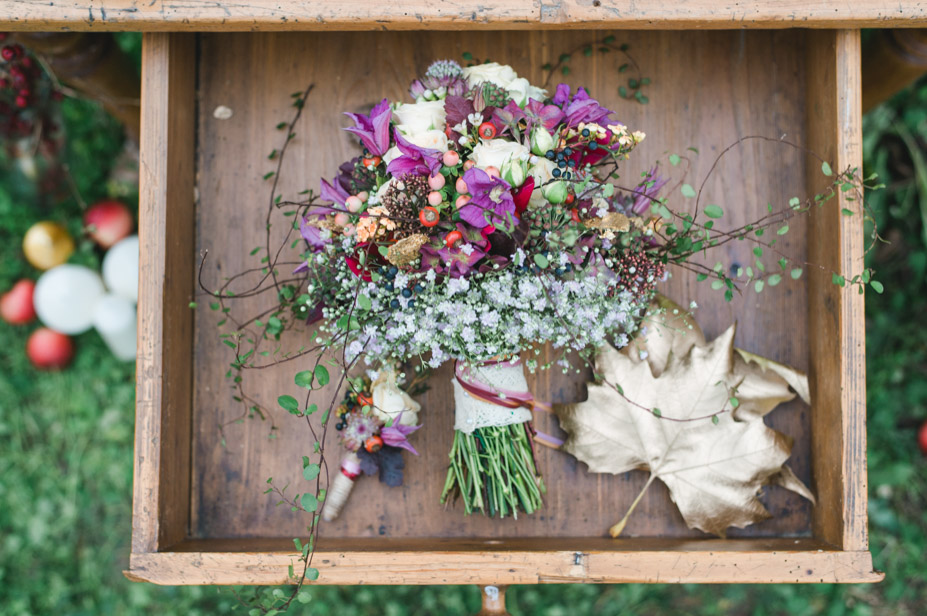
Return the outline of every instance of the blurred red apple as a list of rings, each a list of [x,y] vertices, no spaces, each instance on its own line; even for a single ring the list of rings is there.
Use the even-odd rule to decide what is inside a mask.
[[[32,363],[39,369],[61,369],[69,364],[74,354],[74,346],[70,337],[47,328],[39,328],[29,337],[26,347],[27,355]]]
[[[88,209],[84,216],[84,224],[90,237],[100,246],[104,248],[109,248],[120,240],[131,234],[134,226],[132,215],[126,205],[119,201],[113,200],[105,200],[96,203]]]
[[[927,420],[920,426],[918,433],[918,442],[921,452],[927,457]]]
[[[0,317],[8,323],[16,325],[28,323],[35,319],[36,315],[33,303],[33,298],[35,283],[27,279],[18,281],[7,293],[0,296]]]

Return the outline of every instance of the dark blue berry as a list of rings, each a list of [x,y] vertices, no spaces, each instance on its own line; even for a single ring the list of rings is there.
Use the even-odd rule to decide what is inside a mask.
[[[421,293],[425,290],[424,286],[420,284],[416,284],[414,287],[414,291],[417,293]]]
[[[555,168],[552,172],[552,176],[556,178],[556,177],[560,177],[561,173],[561,171],[559,168]]]
[[[568,157],[572,155],[573,153],[572,149],[569,147],[568,147],[563,150],[563,154]]]
[[[400,303],[398,299],[392,299],[390,303],[390,307],[395,310],[400,308]]]
[[[391,278],[395,277],[398,272],[398,268],[394,266],[393,266],[389,268],[388,272],[388,276]]]
[[[565,159],[564,153],[562,152],[558,152],[556,158],[557,160],[561,160]]]
[[[591,134],[590,133],[589,129],[583,129],[581,132],[581,133],[583,137],[587,137]]]
[[[575,168],[576,164],[575,160],[571,159],[568,162],[568,166],[571,168]]]
[[[545,157],[550,160],[553,160],[556,156],[553,150],[549,150],[545,153]]]
[[[564,175],[564,178],[567,179],[571,179],[572,175],[570,172],[566,172]]]
[[[594,141],[589,143],[588,148],[593,151],[597,150],[599,146],[600,145],[596,142]]]
[[[415,300],[414,299],[410,299],[408,302],[407,307],[411,309],[412,308],[413,308],[415,304]]]
[[[558,163],[558,167],[562,169],[566,167],[567,166],[567,162],[564,160],[560,160]]]
[[[392,282],[387,282],[385,285],[385,290],[391,294],[394,290],[394,286]]]
[[[555,271],[555,275],[558,276],[558,277],[563,275],[564,273],[564,269],[562,268],[557,268]]]
[[[412,296],[412,292],[409,288],[406,288],[402,289],[401,293],[404,298],[409,298]]]

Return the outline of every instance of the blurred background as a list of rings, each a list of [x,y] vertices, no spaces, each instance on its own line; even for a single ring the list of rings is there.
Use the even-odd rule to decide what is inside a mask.
[[[140,61],[140,34],[105,35],[104,52],[81,43],[82,53],[119,59],[102,74],[131,75],[114,83],[90,82],[66,42],[0,40],[0,294],[0,502],[0,614],[211,614],[229,612],[238,604],[229,589],[210,587],[163,587],[129,582],[122,576],[130,552],[135,364],[122,360],[134,335],[134,320],[118,331],[104,327],[133,304],[132,273],[115,265],[119,251],[131,246],[137,218],[137,108],[137,72]],[[922,67],[911,61],[903,79],[885,67],[883,32],[865,32],[867,71],[893,75],[865,92],[864,173],[877,172],[887,188],[867,196],[884,239],[868,256],[885,288],[884,295],[866,294],[870,542],[876,568],[888,574],[881,585],[676,586],[662,585],[565,585],[512,587],[507,596],[512,615],[633,614],[824,614],[829,615],[922,614],[927,600],[927,456],[927,327],[919,321],[927,310],[927,78],[905,86]],[[477,587],[313,587],[309,605],[294,605],[291,614],[474,614],[481,606]],[[41,321],[76,333],[70,336],[46,330],[34,319],[31,280],[64,261],[84,268],[67,272],[74,284],[106,285],[112,315],[81,314],[79,305],[60,315],[41,305],[41,288],[34,294]],[[109,92],[93,101],[80,95],[80,88]]]

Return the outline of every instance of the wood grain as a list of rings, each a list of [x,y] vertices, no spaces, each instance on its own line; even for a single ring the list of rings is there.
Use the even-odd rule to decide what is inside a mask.
[[[849,279],[864,269],[863,217],[860,202],[849,202],[847,193],[841,193],[836,207],[824,207],[812,213],[809,234],[809,258],[824,268],[809,271],[809,284],[817,291],[810,296],[808,316],[811,329],[815,334],[811,339],[812,368],[810,378],[812,398],[816,401],[811,422],[814,456],[814,485],[819,501],[814,521],[814,535],[846,550],[866,550],[868,545],[867,518],[865,355],[864,297],[854,288],[843,290],[832,283],[832,273],[838,273]],[[813,38],[809,46],[809,63],[817,68],[808,81],[808,122],[809,146],[827,160],[836,171],[862,167],[860,48],[859,32],[842,30]],[[819,161],[812,161],[808,169],[808,193],[817,193],[831,181],[822,175]],[[844,216],[840,211],[845,208],[855,211],[854,216]]]
[[[259,262],[247,252],[263,243],[263,225],[269,185],[259,178],[272,167],[266,155],[281,144],[274,124],[289,117],[291,94],[311,82],[317,83],[282,173],[285,197],[333,175],[340,162],[357,154],[340,112],[368,108],[384,96],[403,101],[407,84],[437,57],[459,57],[463,51],[513,64],[519,73],[539,83],[543,64],[591,39],[582,32],[420,33],[214,34],[201,36],[199,93],[197,249],[211,251],[205,279],[212,285]],[[643,170],[662,157],[666,172],[698,187],[722,149],[749,134],[804,142],[808,39],[815,35],[795,32],[618,33],[652,81],[648,106],[620,99],[616,90],[628,75],[616,72],[623,60],[613,55],[575,56],[569,83],[586,85],[627,124],[650,135],[624,171],[622,181],[633,187]],[[538,461],[548,487],[545,508],[535,516],[499,522],[439,506],[453,424],[449,366],[432,377],[432,390],[422,397],[424,427],[414,438],[421,457],[408,459],[405,487],[389,490],[372,478],[359,481],[342,517],[321,530],[326,537],[484,537],[488,538],[605,536],[647,480],[642,472],[607,477],[588,473],[585,466],[557,451],[541,450]],[[200,309],[196,316],[193,478],[190,533],[197,538],[291,536],[301,533],[306,520],[262,495],[269,477],[299,493],[301,456],[310,452],[311,438],[302,422],[277,414],[278,429],[270,440],[270,421],[249,420],[226,428],[225,446],[220,445],[219,426],[242,414],[223,375],[233,357],[218,338],[218,315]],[[727,305],[718,292],[679,271],[662,290],[681,303],[698,302],[697,318],[710,337],[739,319],[737,345],[801,369],[808,369],[807,280],[789,281],[758,296],[750,290]],[[751,140],[727,155],[705,185],[703,205],[716,202],[726,210],[725,224],[738,225],[766,214],[767,202],[783,208],[791,196],[803,196],[806,184],[804,155],[779,144]],[[731,536],[804,536],[811,533],[811,505],[793,493],[771,487],[763,497],[774,518],[743,530],[732,530]],[[630,536],[698,537],[700,533],[687,529],[662,484],[651,487],[624,531]],[[810,411],[802,403],[791,403],[771,413],[768,423],[795,440],[791,465],[802,479],[811,481]],[[537,397],[559,403],[584,399],[587,374],[566,376],[551,370],[530,379]],[[300,367],[291,364],[250,376],[249,393],[273,409],[278,395],[297,393],[292,376]],[[710,265],[719,260],[732,269],[754,263],[749,242],[737,242],[708,256]],[[804,221],[798,220],[778,248],[801,262],[807,253]],[[692,166],[688,173],[665,163],[669,151],[688,156]],[[230,120],[215,119],[212,111],[221,104],[233,110]],[[557,432],[554,418],[538,417],[539,429]],[[311,339],[308,333],[290,340],[293,349]],[[691,207],[676,191],[674,207]],[[337,443],[331,437],[328,450],[337,462]]]
[[[142,107],[140,157],[140,203],[139,232],[140,240],[136,420],[132,552],[151,552],[179,542],[186,536],[189,522],[192,376],[193,372],[192,332],[194,319],[188,306],[193,293],[193,185],[194,77],[189,62],[195,48],[193,35],[146,34],[143,47]]]
[[[688,0],[682,3],[659,0],[417,0],[372,3],[365,0],[251,0],[246,3],[205,0],[163,0],[158,2],[137,0],[57,0],[17,0],[0,6],[0,20],[5,30],[98,30],[189,31],[452,29],[622,28],[641,29],[695,29],[887,27],[913,27],[927,24],[927,6],[920,2],[898,3],[887,0],[859,0],[838,4],[827,0],[742,0]]]
[[[321,570],[317,584],[504,584],[573,583],[771,583],[878,582],[884,575],[873,570],[869,552],[836,552],[820,542],[803,539],[656,542],[648,546],[648,540],[599,540],[555,540],[543,550],[523,540],[511,546],[455,541],[420,543],[405,547],[381,543],[377,551],[333,550],[320,545],[312,564]],[[288,567],[296,561],[297,553],[252,551],[224,552],[215,550],[215,541],[197,545],[207,550],[133,555],[126,575],[132,580],[166,584],[287,584]]]

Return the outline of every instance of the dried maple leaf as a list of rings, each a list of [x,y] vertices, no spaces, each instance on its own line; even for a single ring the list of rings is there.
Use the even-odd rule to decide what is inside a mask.
[[[763,424],[762,417],[780,403],[794,398],[788,384],[793,381],[800,394],[807,395],[807,379],[790,368],[733,348],[735,325],[709,344],[691,318],[668,300],[661,300],[661,306],[652,314],[646,332],[622,353],[607,345],[600,351],[595,364],[603,382],[590,384],[588,401],[555,408],[562,427],[570,435],[562,448],[587,464],[591,472],[623,473],[633,469],[650,470],[650,478],[624,518],[609,531],[618,537],[630,513],[656,477],[663,481],[689,527],[722,536],[729,526],[743,527],[770,516],[756,496],[763,485],[776,482],[813,500],[811,493],[784,464],[791,452],[791,439]]]

